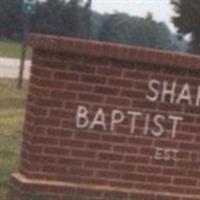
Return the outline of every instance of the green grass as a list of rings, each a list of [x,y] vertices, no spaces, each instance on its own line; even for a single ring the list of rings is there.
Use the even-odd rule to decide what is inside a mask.
[[[16,87],[16,81],[5,79],[0,79],[0,200],[6,200],[6,194],[8,190],[9,186],[9,182],[11,173],[16,170],[18,163],[19,151],[21,136],[23,121],[24,116],[24,112],[26,93],[25,89],[19,91]]]
[[[20,58],[21,54],[21,45],[22,47],[21,43],[16,42],[12,41],[0,40],[0,57],[18,58]],[[27,53],[27,58],[30,58],[31,56],[31,50],[32,49],[28,48]]]

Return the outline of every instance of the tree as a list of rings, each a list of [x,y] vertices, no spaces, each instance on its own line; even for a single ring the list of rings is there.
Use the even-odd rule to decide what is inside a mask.
[[[148,47],[157,48],[165,48],[166,46],[166,40],[162,35],[160,24],[156,23],[153,19],[153,16],[149,13],[146,18],[132,17],[126,14],[122,13],[117,13],[109,15],[108,15],[103,24],[99,35],[99,39],[104,41],[108,41],[126,44],[133,45]]]
[[[131,22],[129,17],[127,14],[119,13],[114,13],[116,14],[108,15],[107,17],[102,25],[99,35],[99,39],[105,41],[118,42],[128,44],[131,42],[131,33],[130,35]]]
[[[192,52],[197,53],[199,54],[200,52],[200,9],[200,1],[198,0],[171,0],[171,3],[174,7],[176,14],[172,19],[172,20],[174,24],[178,29],[178,32],[184,34],[191,34],[192,38],[191,44],[192,50]]]
[[[62,13],[64,8],[65,8],[65,1],[63,0],[50,0],[43,2],[39,2],[37,6],[36,13],[32,18],[31,31],[45,34],[52,34],[61,35],[62,33],[59,27],[64,27],[62,26],[63,24],[61,18]]]
[[[92,24],[91,16],[92,18],[91,4],[92,6],[92,0],[88,0],[85,5],[85,17],[86,31],[86,37],[89,38],[90,38],[92,34],[92,29],[91,31],[92,26],[91,22]]]
[[[83,38],[87,38],[89,34],[89,27],[88,23],[90,23],[88,14],[90,9],[90,1],[85,4],[84,5],[82,0],[71,0],[67,2],[68,1],[62,0],[46,0],[48,1],[40,2],[38,3],[36,15],[33,18],[32,31],[34,32],[38,32],[44,34],[50,34],[64,36],[76,37]]]
[[[14,39],[20,39],[23,28],[23,22],[21,12],[21,0],[0,0],[0,23],[0,36],[1,38]]]
[[[91,10],[92,0],[37,0],[36,14],[31,17],[30,31],[38,33],[84,38],[88,38],[89,37],[94,39],[132,45],[156,48],[165,48],[175,50],[185,50],[185,46],[184,40],[178,41],[175,35],[171,34],[167,26],[163,23],[159,23],[154,20],[152,14],[149,12],[145,18],[137,17],[122,13],[106,14],[101,14]],[[22,35],[23,29],[24,19],[21,12],[22,0],[0,0],[0,38],[11,39],[20,39]]]

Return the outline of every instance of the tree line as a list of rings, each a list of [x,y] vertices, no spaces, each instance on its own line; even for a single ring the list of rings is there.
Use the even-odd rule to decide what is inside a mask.
[[[187,51],[187,42],[183,39],[181,39],[171,32],[165,23],[161,22],[156,22],[153,18],[152,14],[149,12],[145,18],[131,16],[124,13],[117,12],[113,14],[100,14],[90,9],[91,0],[84,0],[86,1],[78,0],[46,0],[46,1],[37,1],[36,14],[30,17],[30,31],[37,33],[64,36],[83,38],[89,38],[99,40],[139,46],[174,50],[183,51]],[[22,38],[25,18],[22,14],[21,10],[22,4],[22,0],[0,0],[0,38],[4,39],[21,40]]]
[[[199,54],[200,52],[200,1],[198,0],[171,0],[171,4],[173,5],[175,13],[175,16],[172,18],[174,25],[178,28],[178,32],[183,35],[190,35],[191,40],[190,43],[190,51],[193,53]]]

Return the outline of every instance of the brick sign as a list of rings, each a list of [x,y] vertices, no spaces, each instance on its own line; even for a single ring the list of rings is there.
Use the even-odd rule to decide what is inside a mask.
[[[33,48],[33,60],[26,112],[19,173],[13,174],[12,185],[12,194],[20,196],[35,193],[62,200],[67,195],[78,195],[81,199],[102,200],[120,199],[145,200],[200,200],[200,194],[200,92],[199,57],[190,55],[175,54],[169,52],[96,42],[55,37],[47,37],[39,35],[31,35],[27,41]]]

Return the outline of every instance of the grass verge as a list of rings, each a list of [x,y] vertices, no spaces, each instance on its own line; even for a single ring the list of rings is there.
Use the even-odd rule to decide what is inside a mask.
[[[10,176],[12,172],[16,170],[18,163],[19,148],[20,144],[22,128],[24,115],[24,111],[26,95],[26,88],[20,91],[16,87],[17,82],[13,80],[4,79],[0,79],[0,200],[6,200],[6,193],[8,192]]]

